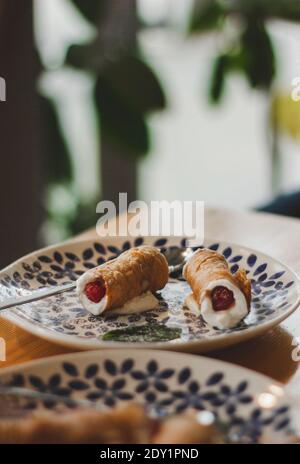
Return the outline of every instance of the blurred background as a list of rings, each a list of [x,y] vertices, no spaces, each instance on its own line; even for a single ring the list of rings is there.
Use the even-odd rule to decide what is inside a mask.
[[[300,217],[300,77],[300,3],[296,0],[38,0],[32,1],[0,0],[0,76],[6,80],[6,101],[0,103],[1,168],[0,173],[1,246],[0,265],[4,265],[35,248],[62,240],[96,224],[96,204],[102,199],[117,201],[119,192],[128,192],[128,200],[204,200],[208,206],[231,208],[254,208]]]

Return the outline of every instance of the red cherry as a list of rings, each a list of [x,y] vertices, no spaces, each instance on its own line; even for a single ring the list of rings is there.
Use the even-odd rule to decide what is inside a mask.
[[[213,290],[211,295],[213,308],[215,311],[219,311],[228,309],[233,305],[234,301],[234,295],[232,291],[227,288],[223,286],[216,286]]]
[[[100,302],[100,301],[104,296],[106,292],[106,289],[104,284],[100,281],[95,281],[87,284],[85,288],[85,293],[88,299],[93,302],[96,303]]]

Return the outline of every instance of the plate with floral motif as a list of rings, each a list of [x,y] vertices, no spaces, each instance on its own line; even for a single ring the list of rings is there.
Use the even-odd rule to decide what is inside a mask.
[[[74,290],[7,310],[1,312],[1,316],[12,321],[24,329],[47,340],[78,349],[94,349],[108,347],[122,347],[149,348],[199,352],[218,348],[247,340],[263,333],[278,324],[295,310],[299,303],[300,292],[298,278],[287,266],[260,252],[235,244],[205,240],[205,246],[222,254],[228,262],[233,274],[241,267],[245,269],[252,284],[252,300],[250,313],[239,325],[231,329],[222,330],[209,326],[202,318],[191,313],[183,304],[184,300],[190,289],[180,273],[170,276],[169,282],[163,290],[158,293],[159,304],[156,309],[144,313],[119,316],[115,314],[104,316],[94,316],[86,311],[81,305]],[[35,291],[40,288],[57,285],[75,280],[87,270],[117,256],[132,247],[144,244],[154,245],[162,249],[185,246],[185,239],[176,237],[140,237],[131,239],[113,238],[104,238],[98,241],[73,241],[39,250],[26,256],[0,272],[0,299],[2,300]],[[122,336],[128,329],[137,331],[141,337]],[[172,334],[172,339],[166,339],[166,331]],[[155,331],[155,342],[150,338]]]
[[[262,375],[231,364],[199,356],[182,353],[161,352],[153,350],[114,349],[112,350],[92,351],[56,356],[1,370],[0,377],[0,385],[24,388],[62,396],[69,401],[57,402],[25,398],[14,399],[14,409],[18,408],[27,411],[43,408],[54,410],[74,406],[74,400],[87,400],[111,408],[130,402],[134,402],[146,406],[149,411],[164,416],[183,412],[187,409],[204,410],[210,411],[225,426],[228,433],[241,437],[247,442],[258,442],[263,436],[274,441],[284,441],[294,431],[294,407],[292,399],[287,395],[281,385]]]

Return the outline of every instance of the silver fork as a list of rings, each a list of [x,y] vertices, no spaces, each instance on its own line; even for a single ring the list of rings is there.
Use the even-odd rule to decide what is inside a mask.
[[[104,404],[81,399],[76,399],[76,400],[66,396],[53,394],[53,393],[42,392],[22,387],[6,386],[0,385],[0,401],[1,406],[0,411],[0,417],[4,415],[6,416],[11,415],[15,415],[16,412],[23,414],[28,411],[15,411],[12,405],[8,400],[10,398],[22,398],[35,400],[39,400],[45,402],[62,403],[70,407],[78,406],[79,407],[90,408],[100,410],[106,410],[108,409]],[[1,399],[5,402],[1,404]]]

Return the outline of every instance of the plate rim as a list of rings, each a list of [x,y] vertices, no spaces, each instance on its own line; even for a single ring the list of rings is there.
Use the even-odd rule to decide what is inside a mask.
[[[290,308],[275,318],[244,330],[235,332],[228,334],[224,333],[216,337],[212,337],[208,339],[198,339],[187,341],[156,342],[142,343],[115,342],[103,341],[94,338],[90,339],[81,338],[75,335],[62,334],[46,327],[36,325],[11,311],[10,313],[5,310],[0,317],[13,323],[22,329],[45,340],[70,348],[74,348],[86,351],[109,349],[145,349],[154,350],[185,351],[198,349],[204,352],[211,350],[230,346],[251,339],[264,333],[276,326],[289,317],[297,309],[300,304],[300,278],[292,268],[278,259],[256,249],[237,243],[205,237],[204,242],[208,241],[214,243],[218,243],[225,246],[240,247],[249,252],[261,254],[261,256],[278,264],[290,272],[295,280],[298,294],[297,298]],[[98,240],[104,242],[111,240],[118,242],[123,239],[128,240],[137,237],[100,237],[93,239],[84,238],[78,240],[72,239],[38,249],[19,258],[0,271],[0,274],[7,272],[14,266],[29,258],[45,252],[67,246],[77,245],[81,246],[86,243],[92,243]],[[154,240],[160,238],[183,240],[184,236],[139,236],[148,239],[150,238]]]
[[[142,356],[143,354],[152,355],[156,358],[160,353],[167,356],[185,358],[192,358],[200,363],[206,363],[217,366],[221,365],[228,369],[230,368],[239,371],[243,371],[249,374],[249,376],[255,376],[273,385],[276,385],[282,388],[285,397],[292,399],[292,398],[288,393],[285,384],[277,380],[262,373],[241,365],[220,359],[203,356],[201,354],[178,352],[169,353],[165,350],[157,350],[145,348],[138,350],[132,348],[122,349],[109,347],[102,350],[97,350],[79,351],[68,353],[64,353],[52,356],[48,356],[28,361],[23,363],[1,368],[0,371],[0,380],[2,375],[6,375],[12,373],[32,367],[37,367],[40,365],[44,367],[49,363],[59,363],[60,360],[71,359],[74,357],[84,358],[90,356],[92,357],[102,355],[106,352],[112,353],[117,352],[125,358],[130,353],[133,358],[136,354]]]
[[[161,361],[160,355],[166,356],[160,367],[170,366],[169,360],[170,354],[173,359],[171,366],[181,368],[185,365],[191,368],[195,379],[203,386],[207,376],[221,371],[230,387],[234,385],[234,381],[245,380],[249,386],[249,393],[253,399],[253,407],[265,410],[258,402],[260,395],[270,392],[278,399],[272,408],[265,408],[270,413],[275,412],[278,407],[288,406],[289,415],[293,428],[297,431],[299,426],[294,411],[296,404],[294,396],[290,393],[286,385],[279,381],[262,373],[244,366],[219,359],[188,353],[169,353],[164,350],[162,352],[150,349],[146,349],[136,350],[132,348],[124,349],[109,348],[104,350],[82,351],[67,353],[36,359],[23,363],[10,366],[0,369],[0,381],[8,377],[18,374],[24,375],[27,377],[34,374],[46,379],[50,369],[57,368],[57,372],[63,373],[63,362],[76,363],[82,374],[89,363],[98,363],[102,366],[107,358],[116,362],[129,358],[144,364],[152,359],[156,360],[158,357]],[[136,398],[128,401],[131,402],[136,402]],[[271,390],[271,387],[277,387],[277,390]],[[125,379],[128,374],[124,373]],[[110,409],[115,408],[112,405]],[[277,433],[274,429],[273,433]]]

